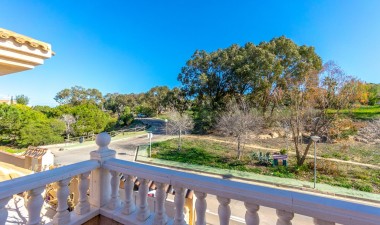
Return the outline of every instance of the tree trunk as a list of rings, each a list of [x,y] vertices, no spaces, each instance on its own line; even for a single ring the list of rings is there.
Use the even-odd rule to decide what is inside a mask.
[[[241,160],[241,149],[240,144],[241,140],[239,135],[237,141],[238,142],[237,145],[238,143],[237,152],[237,156],[238,160]]]
[[[309,150],[310,150],[310,146],[312,145],[312,141],[310,141],[307,145],[303,153],[302,157],[299,158],[299,160],[297,156],[297,165],[299,166],[303,165]]]
[[[182,146],[181,139],[181,128],[179,131],[179,136],[178,149],[181,150],[181,144]]]

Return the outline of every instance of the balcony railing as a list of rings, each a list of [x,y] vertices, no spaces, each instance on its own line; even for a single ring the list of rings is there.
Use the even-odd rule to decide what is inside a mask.
[[[73,224],[81,224],[98,215],[110,218],[122,224],[170,224],[179,225],[186,224],[184,216],[185,190],[190,189],[194,191],[196,199],[195,206],[195,225],[206,225],[207,195],[215,195],[219,204],[218,213],[220,224],[229,224],[231,214],[230,203],[232,199],[243,202],[245,207],[245,217],[245,223],[251,225],[261,224],[258,212],[261,206],[273,208],[276,212],[277,225],[286,225],[291,224],[295,213],[313,218],[314,225],[332,225],[336,223],[347,225],[380,225],[380,206],[353,202],[319,195],[249,184],[209,177],[142,164],[115,159],[115,151],[108,149],[110,137],[104,133],[97,136],[98,150],[91,152],[91,160],[31,175],[0,183],[0,224],[6,224],[8,214],[5,205],[13,195],[27,191],[28,197],[26,205],[29,215],[27,224],[39,224],[41,219],[40,213],[44,200],[42,194],[46,185],[55,182],[58,187],[57,192],[58,206],[52,224],[62,225]],[[72,212],[68,211],[67,199],[69,195],[68,183],[73,177],[77,177],[79,184],[79,201]],[[165,207],[167,195],[165,190],[168,185],[172,185],[175,191],[174,206],[174,217],[168,218]],[[157,188],[153,207],[148,207],[148,181],[154,181]],[[124,201],[119,197],[120,173],[124,175]],[[133,190],[135,177],[140,183],[137,199]]]

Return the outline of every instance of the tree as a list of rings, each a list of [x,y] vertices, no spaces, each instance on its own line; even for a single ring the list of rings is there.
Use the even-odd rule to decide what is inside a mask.
[[[6,137],[14,144],[17,139],[19,135],[20,130],[23,125],[23,110],[21,109],[25,108],[25,106],[19,105],[14,105],[0,104],[0,134],[4,135]]]
[[[66,138],[68,141],[70,137],[70,133],[74,132],[73,131],[73,129],[71,125],[75,123],[76,121],[75,117],[73,115],[69,114],[64,114],[61,116],[61,120],[65,123],[65,130]]]
[[[312,71],[321,69],[321,59],[315,52],[313,47],[305,46],[299,46],[291,40],[283,36],[278,38],[275,38],[268,42],[263,42],[256,46],[251,43],[247,43],[243,48],[235,44],[225,49],[219,49],[213,52],[196,51],[191,58],[182,69],[177,79],[181,82],[181,89],[185,96],[197,106],[192,109],[197,112],[194,117],[195,121],[196,130],[207,131],[213,127],[219,114],[223,111],[227,103],[233,99],[238,102],[242,101],[248,96],[250,103],[258,108],[266,118],[269,125],[271,125],[271,120],[276,108],[281,105],[285,91],[305,79],[305,76]],[[207,117],[197,117],[197,114],[207,114]]]
[[[182,147],[182,143],[181,136],[184,131],[185,135],[186,133],[191,131],[193,127],[193,122],[191,118],[186,114],[181,114],[176,111],[174,111],[169,114],[169,120],[167,126],[168,132],[172,134],[178,134],[178,150],[181,150]]]
[[[28,105],[29,103],[29,98],[27,96],[23,95],[16,95],[15,100],[16,98],[16,103],[19,104],[24,105]]]
[[[17,142],[19,146],[25,147],[29,145],[33,145],[35,146],[54,143],[58,143],[63,141],[62,135],[64,131],[65,127],[62,121],[54,119],[49,119],[42,117],[35,120],[31,120],[22,127],[20,131],[20,136]]]
[[[167,99],[166,97],[169,91],[169,88],[166,86],[158,86],[151,88],[146,94],[145,98],[147,103],[148,103],[155,112],[156,115],[158,115],[162,113],[166,109],[167,103],[165,102]]]
[[[76,121],[73,126],[74,132],[79,135],[84,135],[88,136],[92,133],[99,133],[103,131],[106,127],[110,119],[110,116],[97,107],[96,105],[88,103],[89,104],[82,104],[77,106],[72,109],[73,116],[75,117]]]
[[[285,92],[294,85],[301,83],[314,71],[319,71],[322,67],[322,60],[315,52],[314,47],[305,45],[299,46],[290,39],[283,36],[276,38],[274,38],[268,42],[261,42],[258,47],[268,52],[275,57],[270,56],[266,56],[267,60],[266,61],[270,65],[263,67],[265,68],[264,73],[260,73],[260,77],[254,81],[253,90],[252,94],[256,97],[256,102],[261,108],[264,115],[270,107],[270,113],[267,120],[273,117],[274,110],[281,102]],[[259,60],[258,65],[263,64]]]
[[[69,89],[65,89],[57,93],[55,97],[53,98],[60,104],[70,104],[74,106],[76,106],[85,103],[89,103],[94,104],[101,108],[101,107],[103,103],[103,98],[102,94],[99,90],[95,89],[86,89],[80,86],[74,86]]]
[[[261,117],[250,110],[245,103],[238,104],[234,101],[228,104],[228,106],[226,111],[219,117],[216,128],[225,135],[230,136],[236,138],[237,144],[237,157],[240,161],[243,151],[242,145],[244,145],[246,141],[247,137],[250,132],[260,130],[262,126],[262,121]]]
[[[175,87],[167,93],[167,94],[164,101],[165,103],[165,107],[170,111],[178,111],[179,113],[183,113],[187,110],[189,109],[190,103],[189,101],[181,90],[181,89]]]
[[[312,143],[310,140],[306,143],[306,146],[302,145],[302,140],[305,134],[328,137],[328,132],[332,122],[340,115],[340,110],[349,107],[352,99],[355,93],[355,89],[348,88],[347,83],[352,82],[353,78],[346,75],[341,68],[331,61],[324,64],[323,68],[319,73],[316,71],[310,72],[300,80],[294,82],[286,92],[286,102],[288,115],[284,120],[291,130],[292,134],[292,140],[296,151],[297,165],[303,165]]]

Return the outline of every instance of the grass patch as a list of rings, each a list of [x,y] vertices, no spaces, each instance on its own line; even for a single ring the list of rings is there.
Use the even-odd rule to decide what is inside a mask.
[[[377,105],[373,106],[361,106],[357,108],[349,109],[345,109],[340,111],[341,113],[350,117],[354,119],[367,120],[375,119],[379,119],[380,117],[380,105]],[[333,110],[331,110],[331,112],[336,112]]]
[[[280,166],[276,167],[260,165],[258,161],[248,157],[254,152],[245,150],[245,154],[240,161],[236,159],[236,145],[229,143],[223,143],[210,140],[190,138],[184,138],[182,144],[182,149],[178,151],[178,138],[152,144],[152,157],[155,158],[191,164],[208,166],[216,168],[229,169],[285,178],[290,178],[312,182],[313,180],[313,170],[314,168],[313,159],[308,159],[303,166],[296,166],[296,160],[294,156],[290,156],[288,160],[288,167]],[[358,190],[369,192],[380,193],[380,171],[368,168],[325,160],[319,160],[317,163],[317,176],[318,182]],[[350,160],[349,156],[365,153],[364,155],[372,155],[370,150],[356,149],[353,155],[353,150],[346,146],[341,146],[337,152],[335,148],[330,148],[323,152],[322,155],[329,158],[337,158],[345,160]]]
[[[2,151],[13,154],[17,154],[22,153],[26,151],[26,148],[16,149],[18,148],[12,148],[5,146],[0,146],[0,151]]]

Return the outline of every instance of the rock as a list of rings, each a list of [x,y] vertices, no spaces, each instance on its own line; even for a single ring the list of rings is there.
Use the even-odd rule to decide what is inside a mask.
[[[272,132],[268,134],[273,138],[278,138],[279,136],[280,135],[276,132]]]

